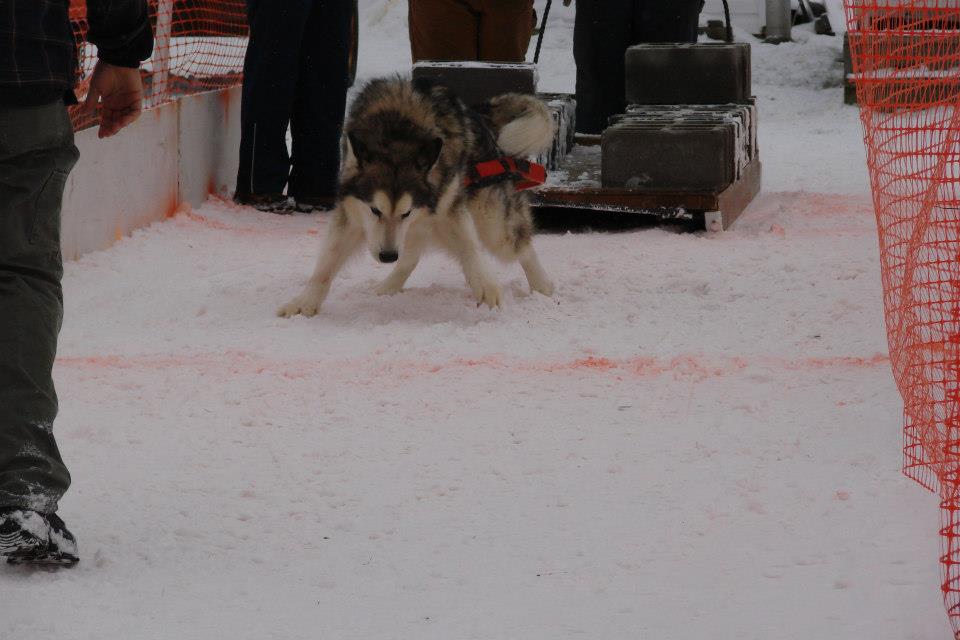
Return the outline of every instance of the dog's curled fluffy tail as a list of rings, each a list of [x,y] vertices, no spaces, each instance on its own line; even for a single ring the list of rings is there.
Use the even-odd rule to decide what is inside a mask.
[[[554,123],[551,113],[544,104],[534,96],[519,94],[506,94],[491,99],[489,105],[489,113],[500,148],[509,156],[522,157],[535,156],[549,149],[552,145],[554,137]]]

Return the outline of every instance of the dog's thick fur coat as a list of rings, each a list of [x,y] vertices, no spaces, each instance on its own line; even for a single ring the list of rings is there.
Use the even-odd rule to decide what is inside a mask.
[[[554,289],[532,246],[533,222],[527,198],[508,181],[475,188],[465,186],[464,177],[475,164],[505,155],[530,156],[548,148],[553,139],[553,122],[546,107],[533,96],[510,94],[494,98],[478,112],[468,109],[444,86],[395,78],[374,80],[363,89],[351,107],[345,129],[339,199],[315,271],[302,293],[277,311],[280,316],[315,315],[328,294],[332,281],[347,260],[365,245],[376,260],[397,263],[393,271],[377,288],[379,295],[400,293],[424,251],[432,245],[443,248],[459,261],[478,305],[500,306],[501,293],[488,268],[481,246],[502,261],[520,261],[531,289],[550,297]]]

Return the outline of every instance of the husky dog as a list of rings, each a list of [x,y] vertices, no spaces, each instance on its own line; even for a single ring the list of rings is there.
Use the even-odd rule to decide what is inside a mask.
[[[500,307],[501,291],[490,272],[481,245],[501,261],[520,261],[531,289],[551,297],[554,287],[532,247],[533,224],[529,203],[510,181],[468,187],[464,179],[476,164],[506,155],[520,158],[536,154],[551,146],[554,122],[545,106],[534,97],[510,93],[493,99],[476,112],[465,107],[446,86],[398,78],[372,80],[353,102],[345,128],[340,194],[314,274],[301,294],[278,310],[278,316],[315,315],[328,294],[332,281],[347,260],[364,246],[379,263],[397,263],[392,272],[375,290],[380,295],[398,294],[429,246],[439,246],[458,260],[478,305]]]

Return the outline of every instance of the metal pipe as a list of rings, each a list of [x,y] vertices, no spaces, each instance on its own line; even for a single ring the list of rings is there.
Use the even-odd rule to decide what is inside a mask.
[[[790,0],[766,0],[766,33],[767,41],[776,42],[782,42],[791,40],[791,29],[792,25],[791,6]]]

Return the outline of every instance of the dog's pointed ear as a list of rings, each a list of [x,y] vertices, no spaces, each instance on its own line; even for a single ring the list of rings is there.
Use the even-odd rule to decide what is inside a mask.
[[[366,163],[369,159],[369,150],[360,132],[354,131],[350,131],[347,133],[348,145],[349,149],[359,165]]]
[[[443,146],[443,140],[437,137],[422,144],[417,157],[417,166],[423,171],[428,171],[438,162]]]

